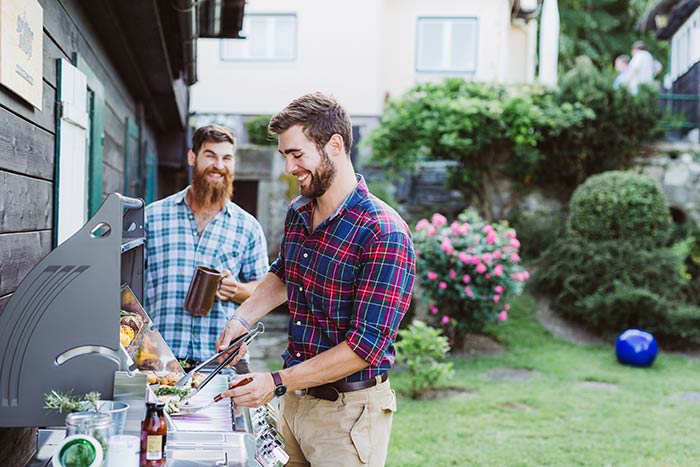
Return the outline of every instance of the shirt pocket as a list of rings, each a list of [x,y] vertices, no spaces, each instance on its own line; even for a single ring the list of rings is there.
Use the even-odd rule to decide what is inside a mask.
[[[219,271],[223,271],[224,269],[228,269],[232,273],[234,277],[238,278],[239,273],[241,268],[240,261],[241,261],[239,252],[234,250],[228,251],[223,251],[219,253],[216,260],[217,264],[215,266]]]

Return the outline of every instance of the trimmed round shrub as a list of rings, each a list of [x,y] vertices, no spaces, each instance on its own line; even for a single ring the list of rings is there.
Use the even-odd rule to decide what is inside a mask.
[[[672,225],[668,204],[656,183],[649,177],[632,172],[610,171],[590,177],[575,190],[570,202],[570,213],[567,225],[570,235],[590,242],[617,240],[637,246],[650,248],[664,245],[668,240]]]

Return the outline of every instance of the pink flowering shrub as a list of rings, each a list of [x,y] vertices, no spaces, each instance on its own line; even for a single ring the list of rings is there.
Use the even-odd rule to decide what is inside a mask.
[[[459,345],[465,333],[482,331],[489,323],[507,320],[509,301],[521,292],[530,274],[521,266],[519,252],[520,244],[515,231],[505,223],[488,224],[472,210],[466,210],[451,223],[439,213],[434,214],[430,220],[422,219],[415,225],[414,240],[417,256],[417,272],[428,300],[428,309],[442,324],[454,327],[455,345]]]

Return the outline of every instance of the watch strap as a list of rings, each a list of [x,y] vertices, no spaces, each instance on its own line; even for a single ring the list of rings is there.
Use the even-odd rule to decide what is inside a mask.
[[[283,385],[283,383],[280,375],[279,372],[275,371],[271,373],[274,383],[276,387]]]

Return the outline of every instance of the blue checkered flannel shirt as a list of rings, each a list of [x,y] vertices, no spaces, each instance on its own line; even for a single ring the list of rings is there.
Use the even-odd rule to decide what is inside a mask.
[[[182,191],[147,206],[145,212],[146,250],[146,287],[144,304],[147,312],[177,358],[182,359],[204,360],[216,352],[216,340],[237,307],[234,302],[216,300],[209,315],[205,317],[194,316],[184,310],[185,297],[196,266],[201,265],[221,270],[228,268],[240,283],[262,279],[269,269],[266,241],[260,224],[254,217],[232,202],[228,202],[225,208],[206,226],[200,238],[193,213],[187,204],[185,195],[189,187]]]

